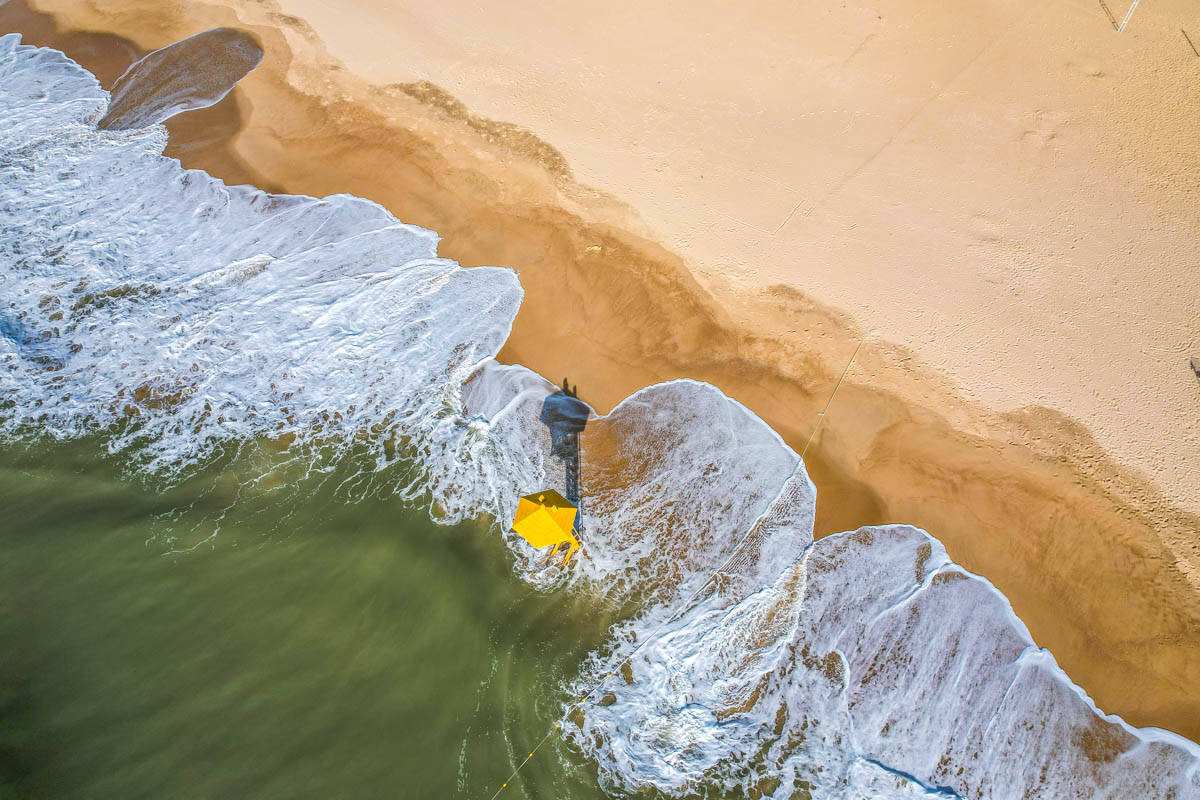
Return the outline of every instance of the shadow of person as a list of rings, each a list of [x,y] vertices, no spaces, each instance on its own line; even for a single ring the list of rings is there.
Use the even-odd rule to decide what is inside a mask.
[[[577,398],[577,385],[573,390],[565,377],[562,388],[545,399],[540,414],[540,421],[549,428],[551,436],[551,455],[564,463],[566,482],[564,497],[578,507],[580,503],[579,496],[579,434],[585,427],[590,411],[589,407]],[[577,513],[575,527],[579,527],[580,514]]]

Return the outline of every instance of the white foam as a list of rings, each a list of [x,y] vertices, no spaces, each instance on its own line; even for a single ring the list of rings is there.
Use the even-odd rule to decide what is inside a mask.
[[[1046,650],[1038,650],[1004,598],[987,581],[951,563],[937,540],[910,526],[886,526],[830,536],[815,543],[775,581],[741,600],[714,595],[695,605],[650,640],[632,660],[632,685],[618,676],[604,682],[608,705],[587,705],[582,726],[565,725],[572,739],[600,761],[602,778],[612,787],[632,790],[648,786],[679,795],[711,783],[786,798],[798,787],[808,787],[813,797],[900,797],[936,795],[982,798],[1065,797],[1200,797],[1200,747],[1158,729],[1134,729],[1115,717],[1101,715],[1087,695],[1071,683]],[[606,666],[597,659],[577,691]]]
[[[141,468],[170,478],[259,436],[292,438],[288,455],[318,469],[357,442],[374,456],[363,468],[409,497],[429,492],[437,518],[455,520],[485,512],[508,520],[520,495],[564,480],[538,412],[553,385],[527,369],[495,363],[522,294],[512,271],[464,268],[436,256],[436,234],[398,222],[379,206],[353,197],[280,197],[222,183],[162,157],[164,130],[97,131],[108,100],[93,78],[58,53],[20,46],[15,36],[0,37],[0,434],[69,436],[105,431],[110,445]],[[797,455],[763,421],[710,385],[682,379],[641,390],[604,417],[593,416],[581,437],[585,550],[565,570],[508,533],[516,572],[537,587],[570,586],[634,614],[590,660],[572,693],[607,673],[614,654],[632,653],[633,682],[608,678],[609,705],[588,705],[581,726],[566,721],[566,736],[596,761],[607,786],[682,794],[706,784],[779,798],[812,797],[1200,797],[1200,749],[1177,736],[1103,717],[1031,637],[993,586],[951,564],[940,544],[916,529],[893,525],[811,541],[816,493]],[[394,474],[394,447],[417,459],[421,474]]]
[[[432,428],[457,415],[452,398],[457,386],[505,341],[522,292],[512,271],[489,268],[466,270],[436,255],[436,234],[398,222],[378,205],[346,195],[321,199],[269,195],[247,187],[231,187],[161,156],[164,131],[100,131],[92,123],[104,107],[104,94],[87,74],[61,57],[18,46],[10,35],[0,40],[5,92],[0,98],[0,190],[0,255],[5,265],[0,281],[6,304],[0,310],[0,389],[10,405],[1,424],[10,433],[31,429],[67,437],[120,424],[110,440],[112,450],[127,450],[152,471],[172,475],[221,449],[263,435],[296,437],[298,453],[306,444],[348,442],[366,431],[383,461],[384,443],[401,438],[427,444]]]

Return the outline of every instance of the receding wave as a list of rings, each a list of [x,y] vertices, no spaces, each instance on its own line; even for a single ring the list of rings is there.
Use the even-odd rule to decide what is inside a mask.
[[[602,783],[615,792],[740,792],[750,797],[1200,797],[1200,747],[1165,731],[1135,728],[1100,712],[1033,640],[994,586],[952,563],[937,540],[909,526],[876,526],[812,541],[815,490],[799,457],[761,419],[708,384],[682,380],[645,388],[589,423],[581,436],[585,550],[566,569],[508,535],[516,574],[542,588],[566,585],[629,613],[564,696],[605,684],[582,709],[564,701],[563,735],[597,762]],[[495,362],[522,298],[516,274],[503,268],[463,268],[436,255],[437,234],[400,223],[375,204],[345,195],[316,200],[229,186],[163,157],[163,129],[100,130],[109,99],[93,77],[57,52],[23,46],[12,36],[0,37],[0,362],[0,431],[8,440],[100,434],[134,469],[167,480],[264,437],[283,443],[282,456],[315,470],[353,447],[373,454],[362,469],[403,496],[428,496],[434,515],[450,521],[484,513],[507,519],[519,495],[565,479],[538,411],[554,386],[528,369]],[[417,459],[419,476],[395,468],[399,449]]]

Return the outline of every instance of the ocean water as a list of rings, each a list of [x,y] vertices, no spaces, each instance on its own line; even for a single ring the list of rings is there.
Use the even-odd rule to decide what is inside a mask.
[[[305,483],[302,491],[248,484],[257,460],[245,456],[208,468],[166,489],[148,487],[106,454],[104,442],[90,437],[57,444],[40,440],[0,449],[0,643],[0,798],[332,798],[487,797],[561,711],[563,687],[612,620],[566,592],[546,595],[511,577],[502,543],[481,520],[444,527],[395,498],[371,497],[348,503],[332,481]],[[546,745],[522,777],[532,796],[600,800],[593,765],[563,742]]]
[[[270,738],[249,741],[239,757],[281,774],[298,767],[318,783],[363,769],[388,784],[387,754],[434,735],[461,754],[452,784],[430,755],[427,782],[413,795],[487,796],[547,729],[553,735],[508,791],[519,796],[892,797],[1200,797],[1200,747],[1179,737],[1102,715],[1031,637],[994,586],[952,563],[937,540],[909,526],[882,526],[812,540],[815,491],[798,456],[763,421],[710,385],[684,380],[648,387],[590,422],[581,436],[585,547],[566,569],[504,530],[520,495],[565,481],[537,413],[554,386],[529,370],[495,362],[522,297],[516,275],[505,268],[463,268],[437,256],[437,234],[404,224],[362,199],[275,196],[222,183],[162,157],[164,129],[98,130],[109,100],[90,75],[58,53],[26,47],[0,36],[0,433],[14,453],[50,440],[103,450],[102,469],[158,512],[125,543],[103,525],[63,536],[85,552],[106,542],[108,559],[148,558],[126,589],[135,608],[141,580],[149,597],[166,595],[163,563],[207,573],[195,591],[241,597],[247,637],[275,635],[271,620],[294,612],[260,570],[286,562],[312,581],[324,574],[304,553],[353,564],[362,541],[350,539],[343,555],[331,518],[357,518],[370,544],[402,554],[468,547],[475,561],[452,578],[386,561],[377,582],[400,581],[475,634],[487,627],[493,661],[532,677],[519,689],[494,689],[465,662],[406,681],[415,652],[402,634],[374,664],[397,665],[389,696],[430,698],[447,674],[480,699],[473,715],[436,701],[402,714],[355,755],[326,756],[315,741],[295,751],[315,761],[254,759]],[[223,699],[261,708],[273,726],[299,713],[306,684],[270,688],[273,705],[255,689],[268,662],[232,666]],[[408,636],[440,621],[409,598],[359,628],[369,638],[409,613]],[[190,729],[163,738],[160,782],[205,735]],[[364,692],[337,706],[336,728],[351,736],[357,718],[383,714]],[[170,726],[130,693],[121,723],[139,734]],[[309,616],[326,619],[322,598],[341,609],[349,602],[295,582]],[[491,594],[523,598],[514,618],[477,605]],[[209,722],[245,734],[230,706],[211,701]],[[232,552],[253,542],[259,562],[239,564]],[[134,769],[149,751],[130,750],[121,762]],[[493,750],[479,742],[498,713]],[[323,792],[281,782],[287,796]],[[328,667],[340,693],[353,678]],[[137,617],[120,629],[135,638]],[[174,692],[159,704],[188,703]]]

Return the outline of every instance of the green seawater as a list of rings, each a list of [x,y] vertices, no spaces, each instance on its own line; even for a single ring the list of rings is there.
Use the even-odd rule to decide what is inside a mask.
[[[444,527],[430,522],[427,512],[351,481],[353,470],[334,466],[322,475],[298,478],[279,469],[256,481],[271,456],[254,449],[171,485],[139,477],[96,441],[11,445],[0,448],[0,798],[488,798],[558,719],[569,683],[587,652],[601,645],[616,615],[567,592],[540,594],[513,575],[509,553],[485,520]],[[554,734],[501,798],[601,798],[594,766]]]

